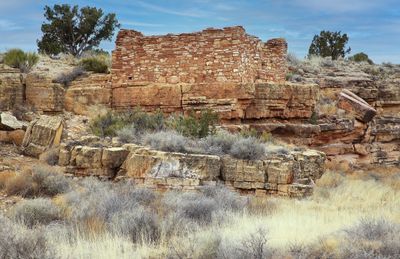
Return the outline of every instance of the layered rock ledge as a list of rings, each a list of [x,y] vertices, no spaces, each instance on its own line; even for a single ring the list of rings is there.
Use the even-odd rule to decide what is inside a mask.
[[[127,144],[121,147],[108,147],[70,146],[62,144],[59,152],[59,165],[66,167],[67,172],[80,176],[95,176],[107,178],[126,179],[132,179],[136,184],[161,190],[174,189],[194,190],[205,185],[214,185],[222,183],[246,193],[250,192],[260,194],[274,194],[293,197],[302,197],[312,193],[314,182],[324,173],[325,154],[314,150],[294,151],[287,154],[268,155],[263,160],[243,160],[225,156],[164,152],[133,144]]]

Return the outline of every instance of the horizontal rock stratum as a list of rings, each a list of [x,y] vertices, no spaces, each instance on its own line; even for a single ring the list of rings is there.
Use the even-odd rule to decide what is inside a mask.
[[[72,146],[61,144],[58,165],[66,167],[68,172],[82,176],[97,176],[106,178],[131,179],[137,184],[158,189],[177,189],[194,190],[205,185],[215,185],[219,183],[223,183],[241,191],[285,195],[283,196],[301,197],[312,193],[314,182],[321,177],[324,172],[325,154],[314,150],[295,151],[285,154],[268,155],[262,160],[246,160],[236,159],[230,156],[221,156],[198,154],[166,152],[151,149],[147,147],[133,144],[127,144],[121,147],[106,147]]]

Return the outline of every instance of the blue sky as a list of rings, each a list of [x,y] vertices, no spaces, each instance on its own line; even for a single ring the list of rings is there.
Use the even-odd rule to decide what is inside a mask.
[[[385,62],[400,63],[400,0],[246,0],[171,0],[167,1],[155,0],[148,1],[142,0],[120,1],[104,0],[90,1],[75,0],[62,2],[58,1],[22,0],[0,0],[0,51],[15,47],[19,47],[28,50],[36,50],[36,39],[41,38],[40,26],[43,21],[43,6],[59,3],[77,4],[81,6],[87,5],[99,7],[105,11],[116,13],[122,27],[142,31],[145,35],[187,32],[197,31],[207,27],[221,27],[237,25],[243,25],[247,32],[264,40],[276,37],[283,37],[287,39],[289,46],[289,51],[300,57],[305,56],[313,36],[323,30],[329,30],[346,32],[350,38],[349,45],[352,49],[352,54],[363,51],[368,54],[376,63]],[[102,44],[103,48],[111,51],[114,47],[114,42],[107,42]]]

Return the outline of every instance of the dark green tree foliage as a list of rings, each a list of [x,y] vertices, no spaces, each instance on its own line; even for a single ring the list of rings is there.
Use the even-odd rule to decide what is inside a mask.
[[[120,26],[114,13],[104,14],[102,10],[94,7],[84,7],[80,9],[76,5],[72,7],[66,3],[62,5],[54,5],[53,8],[46,6],[44,16],[47,21],[42,24],[41,29],[43,33],[42,39],[38,40],[37,44],[40,52],[48,54],[70,53],[75,56],[79,56],[85,51],[98,47],[102,40],[111,40],[115,29]]]
[[[346,49],[346,45],[349,39],[347,34],[341,34],[341,32],[321,31],[319,35],[315,35],[309,48],[309,56],[314,55],[324,57],[332,57],[333,60],[335,60],[339,57],[343,57],[351,51],[350,47]]]
[[[356,62],[366,62],[370,64],[374,64],[372,60],[370,59],[368,55],[362,52],[361,52],[359,53],[358,53],[350,57],[349,56],[349,60]]]

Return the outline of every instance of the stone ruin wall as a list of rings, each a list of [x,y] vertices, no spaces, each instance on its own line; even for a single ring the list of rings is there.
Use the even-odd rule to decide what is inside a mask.
[[[211,109],[219,113],[220,117],[223,121],[230,120],[269,118],[282,115],[290,115],[286,118],[310,116],[315,98],[314,90],[308,90],[305,102],[298,105],[296,110],[290,111],[295,106],[277,104],[275,99],[259,98],[257,93],[262,92],[261,88],[279,85],[285,88],[285,81],[287,70],[286,58],[287,44],[284,39],[274,39],[264,42],[253,36],[248,35],[241,26],[221,29],[207,29],[200,32],[175,35],[170,34],[162,36],[145,36],[140,32],[129,30],[121,30],[117,37],[116,48],[113,53],[112,82],[112,101],[111,106],[115,109],[126,109],[131,107],[140,106],[149,112],[160,108],[164,113],[181,112],[186,113],[193,110]],[[267,103],[266,108],[276,107],[274,112],[263,111],[263,107],[257,107],[262,103]],[[289,92],[288,99],[292,99]],[[254,110],[261,110],[255,114]]]
[[[113,65],[112,70],[113,88],[131,86],[137,83],[188,83],[192,84],[199,83],[229,82],[244,83],[253,83],[258,80],[264,82],[284,82],[286,74],[286,57],[287,45],[285,39],[273,39],[265,43],[255,37],[248,35],[241,26],[221,29],[207,29],[200,32],[175,35],[170,34],[163,36],[145,36],[139,32],[131,30],[120,30],[116,42],[116,48],[113,54]]]

